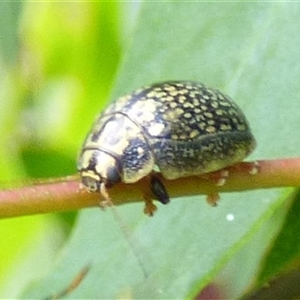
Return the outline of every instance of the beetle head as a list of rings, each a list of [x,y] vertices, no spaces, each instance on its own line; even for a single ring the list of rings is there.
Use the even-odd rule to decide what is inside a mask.
[[[90,192],[101,192],[101,184],[108,188],[121,181],[121,170],[120,166],[119,159],[108,152],[98,149],[84,149],[80,156],[77,167],[80,173],[82,185]]]

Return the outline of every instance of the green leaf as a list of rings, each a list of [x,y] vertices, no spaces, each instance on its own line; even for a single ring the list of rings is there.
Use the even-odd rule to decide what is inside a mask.
[[[299,262],[300,248],[300,236],[299,238],[300,222],[299,216],[300,208],[300,196],[299,192],[298,192],[291,206],[288,211],[285,221],[278,235],[275,240],[272,248],[268,252],[263,262],[263,267],[258,278],[258,282],[260,285],[276,276],[278,276],[280,271],[287,271],[289,267],[295,268],[299,266]]]
[[[147,3],[143,4],[131,44],[124,56],[123,63],[119,71],[113,95],[118,96],[142,85],[163,80],[194,79],[220,89],[233,97],[247,115],[259,145],[251,158],[257,159],[293,156],[299,153],[298,129],[300,125],[299,99],[300,93],[299,83],[300,69],[297,65],[300,45],[299,34],[300,25],[299,18],[300,8],[297,3],[246,3],[242,2],[218,3],[179,3]],[[161,206],[153,219],[142,215],[142,204],[128,205],[117,209],[128,228],[136,254],[132,250],[110,211],[100,212],[95,208],[82,212],[73,236],[64,250],[51,274],[33,286],[22,296],[28,298],[40,298],[56,294],[67,286],[86,265],[90,265],[90,271],[77,288],[67,296],[73,298],[192,298],[216,276],[230,259],[255,236],[256,232],[273,222],[275,227],[283,220],[284,214],[279,218],[271,218],[280,209],[291,190],[273,189],[275,190],[238,193],[222,195],[222,200],[217,208],[207,206],[203,196],[175,199],[166,207]],[[255,263],[257,271],[260,259],[249,256],[246,263],[241,259],[237,272],[243,272],[243,268]],[[254,280],[255,269],[244,282],[236,295],[241,294],[247,285]],[[262,230],[262,237],[268,244],[276,232]],[[265,248],[252,243],[253,250],[263,255]],[[143,268],[148,275],[145,279]]]
[[[86,130],[95,112],[105,100],[110,88],[120,53],[117,34],[118,10],[117,4],[108,5],[93,2],[81,3],[57,3],[51,2],[35,3],[28,1],[21,2],[1,2],[0,7],[0,135],[0,186],[11,187],[32,183],[28,176],[41,177],[70,175],[76,172],[76,156]],[[47,273],[56,253],[66,237],[66,233],[73,224],[74,214],[69,213],[57,215],[48,215],[0,221],[1,240],[0,255],[0,268],[3,272],[0,276],[0,298],[16,298],[27,283]],[[86,116],[86,127],[81,116]],[[106,60],[109,54],[112,60]]]
[[[49,270],[54,256],[60,247],[65,235],[57,218],[53,216],[37,216],[29,218],[18,218],[7,220],[1,220],[0,225],[0,238],[1,242],[0,253],[0,298],[16,298],[28,283],[38,276]],[[20,123],[20,98],[18,97],[20,92],[16,70],[20,59],[19,52],[20,48],[19,37],[19,22],[23,6],[23,2],[5,1],[0,3],[0,133],[0,185],[3,186],[5,180],[11,183],[24,176],[24,169],[22,165],[18,150],[20,139],[16,132],[16,128]],[[40,252],[45,254],[39,257]],[[35,268],[29,269],[34,264]]]

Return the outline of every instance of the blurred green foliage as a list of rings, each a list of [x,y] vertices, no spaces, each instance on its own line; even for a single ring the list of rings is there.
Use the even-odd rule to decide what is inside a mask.
[[[12,186],[27,182],[27,178],[43,178],[64,176],[76,173],[76,156],[86,133],[97,112],[101,110],[107,101],[121,55],[121,50],[127,42],[121,39],[120,22],[125,9],[116,3],[96,3],[6,2],[0,4],[0,129],[1,133],[0,178],[2,185]],[[51,216],[40,216],[0,222],[0,235],[2,241],[6,240],[0,248],[0,268],[7,271],[0,273],[0,297],[15,297],[24,283],[45,273],[51,265],[53,257],[71,229],[75,215],[70,213]],[[19,257],[21,252],[31,247],[32,251],[27,251],[23,261],[41,261],[36,257],[32,257],[33,253],[43,259],[40,264],[46,268],[36,268],[28,263],[23,267]],[[16,268],[22,275],[22,267],[27,276],[16,276]],[[44,251],[45,246],[50,255],[41,255]],[[15,287],[12,292],[10,280]],[[53,237],[53,232],[57,232],[57,237]]]
[[[295,64],[299,56],[299,5],[282,3],[172,3],[143,2],[139,17],[135,19],[136,7],[134,3],[78,2],[25,2],[21,3],[0,3],[0,40],[0,128],[1,132],[0,179],[12,185],[22,179],[69,175],[76,172],[76,156],[87,131],[98,112],[112,99],[139,86],[161,80],[178,79],[194,79],[220,89],[234,98],[246,112],[259,146],[251,158],[258,159],[299,155],[298,130],[300,123],[298,106],[300,68]],[[205,286],[213,281],[225,298],[238,298],[260,278],[270,278],[299,257],[298,245],[293,238],[299,231],[295,216],[299,206],[290,204],[293,199],[291,189],[270,190],[222,195],[222,200],[217,209],[210,208],[200,199],[187,197],[160,208],[153,219],[143,216],[141,203],[118,208],[140,256],[140,263],[126,242],[119,225],[109,212],[101,213],[96,209],[82,211],[63,250],[59,251],[73,223],[60,216],[40,216],[1,221],[0,226],[0,268],[6,271],[0,275],[0,297],[16,297],[27,282],[36,280],[24,290],[23,298],[42,298],[58,292],[69,284],[82,268],[89,263],[91,270],[80,286],[70,294],[70,298],[194,298]],[[144,265],[150,277],[145,278],[140,264]],[[282,237],[287,229],[288,236]]]

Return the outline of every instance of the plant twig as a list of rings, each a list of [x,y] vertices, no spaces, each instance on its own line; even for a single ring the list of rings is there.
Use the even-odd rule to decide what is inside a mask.
[[[211,195],[224,192],[231,192],[280,187],[296,187],[300,186],[300,158],[289,158],[291,159],[268,160],[259,161],[255,163],[243,162],[228,168],[229,174],[224,184],[216,184],[220,178],[220,171],[199,176],[193,176],[170,181],[161,178],[165,185],[169,193],[171,198],[203,194],[206,195]],[[89,193],[79,188],[79,180],[78,176],[72,176],[65,178],[58,178],[49,182],[40,184],[13,189],[0,191],[0,218],[4,218],[43,213],[58,212],[81,209],[87,207],[98,206],[101,195]],[[134,184],[117,184],[109,190],[110,195],[115,205],[119,205],[132,202],[142,201],[145,194],[149,192],[149,179],[145,178]],[[255,175],[251,171],[255,165],[258,165],[258,171]]]

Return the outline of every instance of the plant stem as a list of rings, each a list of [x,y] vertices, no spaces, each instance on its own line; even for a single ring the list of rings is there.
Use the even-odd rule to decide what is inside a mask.
[[[167,180],[160,177],[166,188],[171,198],[204,194],[205,195],[212,195],[224,192],[232,192],[280,187],[296,187],[300,186],[300,158],[292,158],[288,159],[266,160],[255,162],[243,162],[225,169],[230,173],[223,184],[217,184],[223,177],[224,170],[198,176],[194,176],[172,180]],[[45,183],[7,190],[0,191],[0,218],[4,218],[28,215],[42,213],[48,213],[82,209],[87,207],[98,206],[101,199],[101,195],[96,193],[89,193],[84,190],[79,188],[79,176],[71,176],[66,178],[58,178]],[[134,202],[143,201],[143,195],[149,193],[149,179],[145,178],[134,184],[116,184],[113,188],[109,189],[110,196],[115,205],[119,205]],[[251,174],[254,169],[257,164],[257,174]]]

